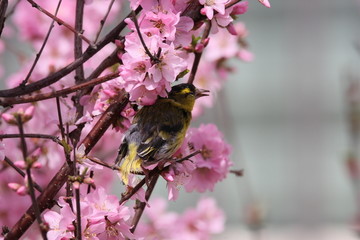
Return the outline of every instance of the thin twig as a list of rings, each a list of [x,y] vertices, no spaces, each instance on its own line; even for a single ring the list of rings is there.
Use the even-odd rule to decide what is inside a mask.
[[[84,0],[77,0],[76,3],[75,25],[75,31],[82,33],[83,31],[83,24],[84,4]],[[83,53],[82,46],[81,36],[79,35],[75,35],[74,42],[74,53],[75,59],[77,59],[81,57]],[[81,65],[75,69],[75,83],[78,84],[83,82],[84,80],[84,72],[83,65]]]
[[[57,136],[43,134],[31,133],[24,133],[23,136],[25,138],[32,138],[47,139],[51,140],[56,143],[60,145],[63,145]],[[19,138],[22,136],[19,134],[0,134],[0,139],[13,138]]]
[[[37,199],[38,204],[41,212],[48,208],[51,208],[56,202],[52,200],[58,192],[66,181],[70,173],[70,169],[66,163],[65,163],[50,182]],[[35,204],[32,205],[26,212],[12,228],[10,232],[5,236],[5,240],[19,239],[32,224],[36,220],[35,208]]]
[[[59,97],[56,97],[56,103],[58,116],[59,124],[58,124],[61,134],[63,142],[65,139],[65,130],[63,126],[63,124],[61,112],[60,100]]]
[[[80,197],[80,191],[79,189],[75,189],[75,194],[76,210],[76,214],[77,218],[76,223],[76,239],[81,240],[82,238],[81,221],[81,214]]]
[[[111,165],[96,158],[90,156],[86,156],[86,158],[95,163],[110,169],[112,170],[116,170],[120,171],[120,167],[115,165]]]
[[[35,59],[26,77],[22,82],[21,85],[25,86],[27,83],[38,61],[46,45],[53,28],[54,28],[54,26],[55,20],[52,20],[52,21],[49,28],[43,43],[39,51],[36,55]],[[59,0],[54,16],[57,16],[62,0]]]
[[[76,212],[76,238],[77,240],[81,240],[82,239],[81,220],[81,213],[80,194],[80,189],[78,188],[74,188],[75,192],[75,196]],[[79,176],[78,171],[76,167],[76,146],[74,146],[73,157],[73,166],[72,164],[73,172],[73,176]]]
[[[91,184],[88,184],[87,194],[89,194],[91,191],[91,186],[92,188]],[[94,176],[94,172],[95,171],[91,170],[89,176],[91,178],[95,177]]]
[[[76,31],[73,27],[61,19],[55,16],[40,6],[35,2],[32,0],[27,0],[32,6],[33,7],[37,9],[41,12],[45,14],[49,17],[54,20],[60,25],[62,25],[78,36],[84,41],[89,44],[90,47],[95,48],[97,47],[87,38],[80,32]]]
[[[133,10],[132,15],[134,16],[132,16],[134,24],[140,40],[143,47],[147,55],[150,57],[151,61],[151,62],[155,62],[155,63],[159,61],[159,59],[153,56],[146,45],[146,44],[142,36],[139,25],[137,19],[136,14]]]
[[[229,172],[233,174],[238,177],[242,177],[244,174],[244,170],[242,169],[238,170],[230,170]]]
[[[195,80],[195,76],[199,65],[202,54],[203,51],[199,52],[195,52],[195,56],[193,64],[189,77],[188,82],[189,84],[193,84],[194,80]],[[205,40],[209,35],[211,27],[211,21],[207,21],[206,26],[203,33],[201,41]]]
[[[132,228],[129,230],[133,233],[135,232],[137,225],[141,217],[146,205],[146,203],[149,200],[152,193],[154,189],[156,184],[159,177],[159,173],[155,173],[153,177],[152,176],[151,181],[145,193],[145,198],[146,202],[140,202],[142,201],[137,200],[136,203],[135,209],[135,213],[134,217],[132,221]]]
[[[24,133],[22,120],[20,115],[16,115],[19,130],[21,137],[21,146],[23,157],[23,159],[26,165],[26,172],[27,178],[28,188],[32,203],[33,203],[36,217],[37,221],[39,225],[40,230],[43,240],[47,240],[46,231],[43,225],[38,204],[36,198],[34,190],[34,184],[32,178],[31,171],[32,163],[30,163],[27,159],[27,147],[26,143],[25,138],[23,135]]]
[[[75,29],[75,30],[79,32],[83,32],[83,24],[84,4],[84,0],[76,0],[76,5]],[[74,104],[76,111],[76,117],[75,122],[83,116],[83,112],[84,106],[80,104],[81,92],[79,91],[71,98]],[[75,36],[74,43],[74,53],[75,59],[81,58],[83,52],[81,39],[79,36]],[[79,140],[83,128],[84,128],[85,124],[78,124],[76,129],[70,133],[70,138],[75,146]],[[85,82],[84,71],[83,64],[75,69],[75,83],[78,84]]]
[[[94,41],[96,43],[104,26],[104,25],[109,14],[115,0],[111,0],[110,4],[109,5],[106,13],[104,17],[100,22],[100,27],[96,35],[96,37]]]
[[[243,0],[232,0],[228,2],[225,6],[226,9],[242,1]]]
[[[66,125],[66,133],[65,135],[65,130],[63,126],[60,101],[59,97],[56,97],[57,112],[58,114],[59,126],[58,124],[61,134],[62,138],[62,142],[68,146],[69,146],[69,131],[68,122]],[[70,207],[73,211],[73,206],[72,202],[70,198],[73,196],[72,185],[70,181],[68,181],[67,180],[65,190],[66,188],[66,197],[67,197],[65,201],[69,204]],[[69,167],[73,172],[73,163],[70,156],[69,150],[64,147],[63,149],[64,151],[64,155],[67,163]]]
[[[52,98],[56,97],[65,96],[69,94],[77,91],[83,89],[94,86],[99,84],[113,79],[118,77],[119,76],[119,72],[115,72],[98,78],[93,79],[93,80],[69,87],[58,91],[46,93],[40,93],[35,95],[27,96],[23,96],[8,98],[4,98],[0,99],[0,105],[5,106],[10,106],[14,104],[25,103],[34,102],[38,101]]]
[[[4,161],[10,166],[23,177],[27,176],[26,175],[23,171],[14,164],[9,158],[5,156]],[[43,191],[41,187],[35,182],[33,182],[34,188],[40,192],[42,192]]]
[[[145,176],[135,187],[131,188],[131,190],[127,192],[123,195],[122,196],[122,197],[119,202],[119,205],[123,204],[126,201],[130,199],[133,195],[137,193],[137,192],[146,182]]]
[[[123,195],[122,196],[121,200],[119,202],[120,205],[132,197],[146,182],[146,178],[144,177],[136,186],[131,189],[132,190]],[[172,162],[180,163],[202,152],[200,151],[202,150],[198,150],[182,158],[178,159],[176,159],[173,161]],[[150,178],[155,175],[168,170],[169,169],[171,165],[168,166],[160,170],[157,168],[156,168],[149,173]]]

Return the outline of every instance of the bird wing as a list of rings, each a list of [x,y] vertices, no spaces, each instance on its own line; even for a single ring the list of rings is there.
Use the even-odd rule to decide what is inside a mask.
[[[157,103],[154,107],[154,105],[142,108],[137,116],[136,122],[140,131],[140,143],[137,150],[138,156],[147,162],[147,160],[151,161],[154,156],[169,140],[177,135],[177,133],[183,129],[185,122],[184,124],[183,110],[173,105],[171,101],[164,101]],[[159,108],[164,111],[154,111]],[[167,110],[171,110],[171,113],[165,111]]]

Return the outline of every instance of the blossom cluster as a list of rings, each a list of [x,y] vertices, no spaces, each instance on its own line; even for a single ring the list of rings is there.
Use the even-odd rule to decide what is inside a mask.
[[[147,219],[140,224],[138,231],[139,239],[153,240],[158,239],[181,240],[181,239],[198,240],[203,240],[210,239],[211,236],[222,232],[224,228],[225,220],[224,214],[218,207],[214,199],[210,198],[203,198],[198,201],[196,208],[189,208],[182,214],[167,211],[166,207],[167,203],[164,199],[159,198],[150,202],[150,207],[145,212]]]
[[[169,166],[169,170],[163,173],[163,177],[167,180],[167,184],[170,200],[176,200],[178,195],[178,191],[181,186],[183,186],[187,192],[197,191],[200,192],[204,192],[208,190],[212,191],[216,183],[224,179],[227,175],[232,164],[230,158],[231,148],[224,140],[222,134],[214,124],[203,124],[198,128],[190,128],[187,134],[182,147],[178,152],[178,157],[185,157],[194,152],[199,151],[201,152],[185,161],[173,164]]]
[[[218,207],[215,201],[210,198],[204,198],[200,199],[195,208],[189,208],[182,214],[167,211],[166,207],[167,203],[164,199],[160,198],[150,201],[149,206],[145,211],[146,219],[140,222],[138,229],[135,234],[131,233],[131,218],[134,214],[133,209],[124,205],[118,205],[119,199],[113,195],[108,195],[104,188],[99,188],[91,193],[81,198],[81,214],[82,236],[87,239],[98,240],[124,239],[128,238],[133,239],[142,239],[151,240],[160,239],[179,240],[177,239],[202,240],[208,239],[211,235],[219,233],[224,229],[225,217],[222,211]],[[58,202],[60,207],[58,211],[52,210],[48,210],[44,215],[44,219],[49,228],[47,235],[48,239],[57,240],[71,239],[75,237],[76,208],[73,211],[71,206],[65,198],[61,197]],[[73,207],[75,205],[75,201],[71,199]]]

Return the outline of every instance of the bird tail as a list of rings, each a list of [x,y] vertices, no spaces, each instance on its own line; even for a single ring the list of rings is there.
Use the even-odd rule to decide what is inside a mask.
[[[141,164],[141,160],[137,155],[137,146],[133,143],[131,144],[129,144],[128,153],[125,157],[123,162],[120,167],[120,171],[122,180],[125,185],[128,185],[129,181],[129,174],[132,173],[142,172]]]

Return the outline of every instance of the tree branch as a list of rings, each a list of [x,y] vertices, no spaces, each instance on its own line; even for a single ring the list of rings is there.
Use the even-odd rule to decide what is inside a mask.
[[[115,0],[111,0],[110,4],[109,5],[108,9],[104,17],[100,22],[100,27],[96,35],[96,37],[94,41],[96,43],[99,37],[104,25],[107,18],[109,14],[114,2],[115,2]]]
[[[38,101],[57,97],[64,96],[82,89],[85,89],[99,84],[113,79],[119,76],[119,72],[115,72],[104,76],[99,78],[96,78],[87,82],[57,91],[53,92],[46,93],[42,93],[30,96],[23,96],[8,98],[0,98],[0,105],[4,106],[5,107],[15,104],[34,102]]]
[[[188,83],[193,84],[194,80],[195,80],[195,76],[199,65],[203,50],[199,52],[194,52],[195,56],[192,68],[189,76]],[[205,41],[206,38],[208,38],[211,28],[211,23],[209,20],[206,24],[206,26],[203,33],[202,38],[200,41]]]
[[[60,25],[62,25],[68,29],[72,32],[77,36],[78,36],[84,41],[90,45],[90,47],[96,48],[96,46],[87,38],[80,32],[76,31],[73,27],[61,19],[55,16],[40,6],[35,2],[32,0],[27,0],[32,6],[49,17],[54,20]]]
[[[51,23],[45,38],[43,43],[39,51],[36,55],[35,59],[26,77],[22,82],[21,85],[24,86],[26,85],[37,63],[46,45],[53,28],[54,28],[55,19]],[[59,0],[54,16],[57,16],[62,0]]]
[[[27,184],[28,191],[31,198],[32,204],[34,207],[35,216],[39,226],[42,237],[45,240],[47,240],[46,231],[43,224],[40,211],[39,209],[38,202],[37,202],[34,190],[34,186],[31,173],[32,162],[30,162],[27,158],[27,147],[26,142],[24,137],[24,133],[22,120],[20,115],[16,115],[19,130],[21,137],[21,147],[24,161],[26,166]]]

